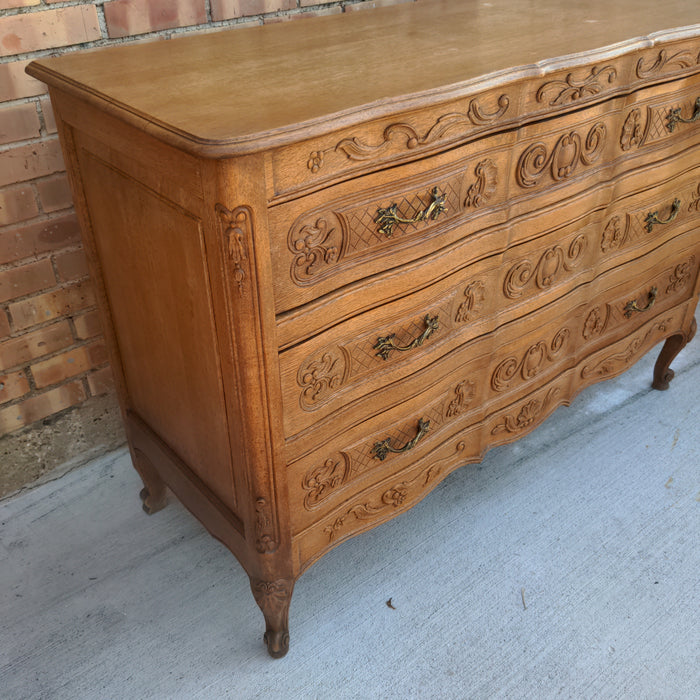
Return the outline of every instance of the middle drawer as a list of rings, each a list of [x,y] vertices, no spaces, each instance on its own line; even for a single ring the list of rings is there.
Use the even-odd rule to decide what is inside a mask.
[[[279,354],[286,438],[292,438],[329,416],[343,410],[362,397],[421,370],[466,342],[534,311],[602,273],[656,247],[698,221],[700,211],[689,204],[700,197],[700,168],[696,168],[653,188],[626,195],[608,208],[605,204],[613,195],[600,189],[583,197],[576,208],[585,213],[564,226],[555,226],[559,218],[541,212],[521,225],[540,229],[542,235],[457,270],[411,294],[351,318]],[[408,269],[396,274],[396,286],[415,284],[415,270]],[[670,223],[647,225],[647,218],[655,210],[663,217],[675,213]],[[505,240],[510,236],[507,228],[494,239]],[[460,255],[459,250],[451,252],[452,259]],[[637,185],[645,187],[644,177]]]

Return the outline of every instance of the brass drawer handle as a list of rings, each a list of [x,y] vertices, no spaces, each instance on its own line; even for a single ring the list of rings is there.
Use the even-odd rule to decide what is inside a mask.
[[[644,307],[639,307],[636,302],[636,300],[628,301],[625,307],[624,314],[627,318],[630,318],[634,312],[643,312],[651,309],[654,305],[657,297],[658,291],[657,287],[652,287],[648,296],[648,304]]]
[[[670,213],[667,219],[660,219],[658,215],[658,210],[648,213],[645,220],[645,227],[647,232],[651,232],[654,225],[657,224],[667,224],[673,221],[679,213],[681,206],[681,199],[675,198],[672,204]]]
[[[693,115],[687,119],[680,117],[681,108],[674,108],[670,110],[667,116],[667,122],[666,127],[670,133],[674,131],[676,124],[680,123],[684,123],[688,124],[700,120],[700,97],[698,97],[695,102]]]
[[[439,322],[438,315],[431,317],[427,314],[423,320],[425,326],[425,330],[409,344],[405,346],[399,346],[394,343],[395,334],[393,333],[387,336],[379,337],[372,349],[378,350],[377,355],[387,360],[391,351],[395,350],[403,352],[421,346],[425,340],[427,340],[439,327]]]
[[[371,451],[375,458],[383,461],[389,452],[397,454],[404,453],[412,449],[429,431],[430,420],[418,419],[418,430],[415,436],[402,447],[396,448],[390,444],[392,438],[387,438],[381,441],[376,442]]]
[[[395,224],[408,224],[415,223],[426,220],[435,220],[438,215],[447,211],[445,204],[446,200],[446,195],[440,193],[438,187],[434,187],[430,193],[431,201],[429,205],[423,209],[417,212],[413,218],[405,218],[399,215],[398,210],[398,204],[394,203],[389,208],[379,208],[375,217],[375,222],[379,224],[378,231],[388,237],[392,237]]]

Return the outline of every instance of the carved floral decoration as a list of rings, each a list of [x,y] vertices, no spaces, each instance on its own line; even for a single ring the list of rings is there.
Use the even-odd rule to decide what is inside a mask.
[[[538,102],[543,102],[547,94],[555,93],[548,103],[551,106],[559,105],[579,100],[589,96],[596,95],[603,91],[605,80],[610,85],[615,79],[618,73],[613,66],[593,67],[585,78],[576,78],[573,73],[569,73],[564,79],[558,79],[544,83],[537,91],[536,98]]]
[[[233,270],[232,274],[233,280],[237,285],[241,294],[247,277],[249,265],[247,249],[247,242],[252,233],[252,211],[246,206],[240,206],[231,211],[220,204],[216,204],[215,209],[218,215],[220,228],[225,239],[227,255]]]
[[[487,125],[495,122],[503,117],[509,108],[510,100],[505,93],[498,98],[496,111],[485,112],[476,98],[470,101],[466,113],[454,112],[441,115],[426,132],[422,132],[407,122],[392,123],[384,128],[381,139],[378,143],[369,143],[357,137],[345,138],[327,149],[311,151],[308,158],[307,167],[315,175],[324,165],[324,155],[330,152],[336,152],[344,154],[348,160],[361,162],[375,160],[401,142],[406,150],[413,150],[439,142],[451,132],[466,133],[470,127]]]

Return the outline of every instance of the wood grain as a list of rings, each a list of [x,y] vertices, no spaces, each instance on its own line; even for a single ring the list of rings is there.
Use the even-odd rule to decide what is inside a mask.
[[[134,464],[144,478],[143,505],[151,514],[166,505],[168,487],[242,563],[265,621],[267,649],[275,658],[287,652],[289,608],[295,581],[321,555],[351,536],[380,524],[418,502],[452,470],[532,430],[587,385],[620,374],[659,341],[666,340],[654,373],[654,387],[665,390],[674,374],[669,364],[695,333],[694,313],[700,293],[700,15],[696,3],[673,0],[662,11],[647,1],[570,6],[560,2],[450,3],[428,0],[380,10],[130,46],[33,62],[28,71],[48,81],[102,315]]]

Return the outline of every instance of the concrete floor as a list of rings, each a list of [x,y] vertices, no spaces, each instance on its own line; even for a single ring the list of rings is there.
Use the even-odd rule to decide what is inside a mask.
[[[0,699],[295,698],[565,698],[696,699],[700,689],[700,428],[698,404],[700,341],[696,340],[675,361],[676,378],[667,393],[649,390],[655,350],[624,375],[583,392],[569,409],[560,408],[545,424],[521,442],[489,452],[481,465],[470,465],[452,474],[415,508],[387,524],[338,547],[307,572],[297,584],[291,610],[291,651],[283,660],[270,660],[260,642],[264,624],[239,564],[176,502],[151,518],[142,513],[138,496],[140,484],[124,450],[115,452],[57,480],[0,503]]]

